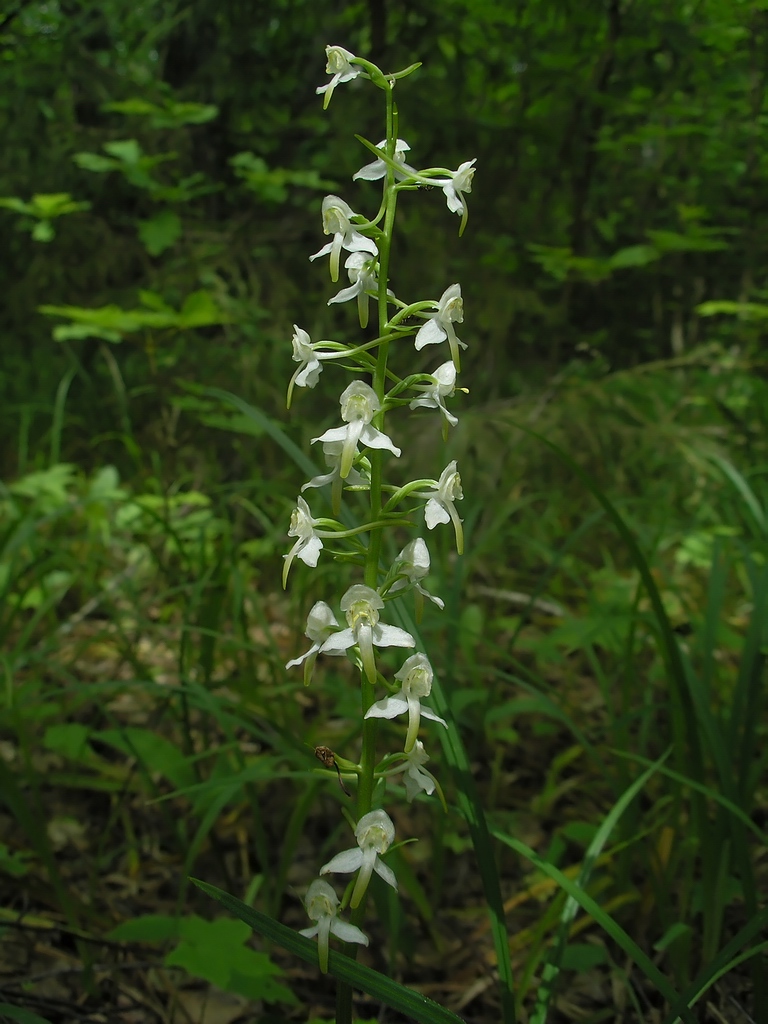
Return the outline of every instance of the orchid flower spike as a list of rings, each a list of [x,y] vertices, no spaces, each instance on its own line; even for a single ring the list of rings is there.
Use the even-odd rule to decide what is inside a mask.
[[[463,193],[472,193],[472,181],[475,171],[474,165],[477,158],[463,162],[455,172],[451,172],[448,181],[438,180],[433,180],[433,184],[441,186],[446,197],[448,209],[462,217],[459,232],[459,236],[463,234],[467,223],[468,211]]]
[[[325,245],[316,253],[308,258],[312,261],[330,253],[330,269],[332,282],[338,281],[339,273],[339,259],[342,248],[352,252],[357,251],[367,252],[374,256],[378,256],[378,249],[374,240],[363,235],[351,224],[351,218],[356,216],[354,212],[344,200],[334,195],[329,195],[324,198],[322,205],[322,214],[323,230],[326,235],[333,235],[333,240]]]
[[[433,481],[433,491],[413,491],[412,495],[428,499],[425,509],[425,523],[430,531],[439,523],[445,523],[452,522],[455,530],[458,555],[463,553],[463,535],[462,522],[455,507],[455,501],[463,498],[460,475],[457,471],[457,463],[454,459],[443,471],[438,481]]]
[[[378,180],[386,176],[387,168],[387,163],[380,158],[360,168],[353,176],[353,180]],[[395,171],[395,179],[401,181],[417,172],[405,162],[405,153],[410,150],[410,146],[402,139],[396,139],[394,162],[402,166],[403,171]],[[383,140],[375,146],[379,150],[385,151],[387,140]]]
[[[322,879],[316,879],[310,886],[305,897],[305,907],[309,918],[317,923],[312,927],[300,930],[299,934],[308,938],[318,937],[318,953],[320,970],[325,975],[328,969],[329,935],[333,934],[342,941],[358,943],[367,946],[369,941],[366,935],[356,926],[338,919],[339,900],[330,884]]]
[[[313,606],[308,614],[305,634],[312,642],[310,648],[298,658],[290,660],[286,665],[286,670],[304,663],[304,685],[309,685],[317,655],[326,639],[334,632],[339,629],[339,624],[330,606],[325,601],[318,601]],[[326,652],[332,654],[340,654],[344,652]]]
[[[364,71],[361,66],[351,64],[350,62],[355,59],[355,55],[341,46],[327,45],[326,49],[327,61],[326,72],[332,75],[331,81],[325,85],[316,89],[316,94],[325,94],[323,108],[327,109],[336,86],[341,83],[349,81],[359,76]]]
[[[389,436],[370,425],[375,414],[381,410],[381,404],[374,390],[363,381],[353,381],[340,396],[341,416],[347,425],[327,430],[323,435],[313,438],[311,443],[341,441],[342,447],[340,474],[343,480],[348,478],[355,456],[357,443],[361,442],[369,448],[387,449],[399,458],[402,449],[396,447]]]
[[[341,608],[345,613],[349,627],[331,634],[320,647],[320,653],[340,654],[354,646],[358,646],[364,669],[369,682],[375,683],[377,676],[373,647],[415,647],[415,641],[411,634],[398,627],[379,622],[379,612],[384,606],[384,601],[376,591],[362,584],[355,584],[348,589],[341,600]]]
[[[395,828],[389,816],[382,810],[373,810],[359,819],[355,833],[359,848],[342,851],[320,869],[321,875],[331,872],[350,873],[360,869],[349,905],[354,909],[359,905],[370,881],[372,871],[376,872],[385,882],[397,890],[397,882],[393,872],[379,857],[388,850],[394,840]]]
[[[391,719],[403,714],[408,714],[408,728],[404,748],[406,754],[413,749],[417,736],[421,717],[437,722],[447,728],[447,724],[443,719],[427,709],[421,707],[420,700],[430,695],[433,678],[433,672],[430,662],[424,654],[418,653],[407,658],[399,672],[395,674],[395,678],[401,680],[401,689],[394,694],[373,704],[366,713],[365,718],[382,718]]]
[[[460,371],[460,363],[459,346],[466,349],[466,345],[457,337],[453,326],[454,322],[463,323],[463,302],[460,284],[456,283],[445,290],[438,304],[438,309],[417,332],[414,344],[418,352],[427,345],[436,344],[448,339],[451,356],[457,371]]]
[[[416,538],[407,544],[398,555],[395,561],[396,570],[402,576],[395,581],[389,589],[390,594],[403,589],[410,585],[422,599],[426,597],[442,610],[444,606],[442,599],[429,593],[420,583],[429,573],[431,563],[427,543],[421,538]],[[418,604],[417,606],[417,618],[420,618]]]

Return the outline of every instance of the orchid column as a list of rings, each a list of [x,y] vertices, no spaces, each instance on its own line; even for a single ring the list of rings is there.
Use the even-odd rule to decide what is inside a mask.
[[[430,695],[434,670],[410,633],[388,622],[387,604],[413,596],[420,619],[425,597],[441,609],[444,603],[422,586],[430,568],[429,550],[422,536],[411,537],[389,568],[382,563],[384,530],[400,541],[417,525],[416,513],[423,508],[426,531],[452,523],[459,554],[463,549],[462,523],[454,503],[463,497],[455,460],[438,475],[396,484],[384,476],[401,452],[384,424],[387,412],[404,407],[436,410],[445,437],[458,420],[445,404],[455,396],[462,344],[454,327],[464,319],[460,284],[450,284],[438,300],[401,301],[389,288],[391,245],[399,192],[428,186],[442,188],[449,210],[461,217],[460,235],[468,221],[465,194],[471,191],[474,160],[463,163],[455,172],[441,166],[418,170],[405,161],[410,147],[397,136],[397,113],[393,98],[394,85],[420,65],[386,76],[377,66],[338,46],[326,47],[330,83],[319,88],[326,108],[338,84],[364,78],[383,92],[386,104],[386,138],[377,145],[358,137],[374,157],[353,178],[384,183],[378,213],[369,221],[336,195],[322,201],[322,229],[332,239],[309,259],[329,256],[331,281],[338,282],[342,255],[350,284],[328,299],[329,304],[356,300],[362,336],[352,345],[327,340],[313,342],[304,329],[294,326],[293,359],[299,364],[287,388],[289,406],[295,388],[316,387],[326,364],[352,373],[353,379],[340,390],[340,424],[312,439],[321,445],[329,471],[305,483],[301,491],[329,487],[331,517],[315,517],[305,497],[298,497],[288,535],[296,540],[285,559],[283,585],[295,560],[316,567],[328,541],[360,566],[362,578],[352,578],[346,593],[317,601],[309,612],[306,634],[312,646],[286,667],[304,665],[304,684],[309,684],[318,655],[347,656],[360,670],[362,743],[358,762],[321,748],[325,765],[357,784],[356,845],[334,857],[320,869],[320,874],[356,874],[341,901],[326,880],[316,880],[307,891],[306,908],[315,925],[302,933],[318,939],[321,971],[327,970],[329,935],[334,934],[345,942],[368,944],[360,928],[368,885],[373,872],[396,890],[396,876],[383,859],[395,838],[395,827],[388,813],[378,805],[386,793],[386,780],[402,778],[408,800],[440,790],[434,777],[424,766],[429,759],[418,735],[422,720],[446,724],[421,702]],[[379,758],[376,749],[376,718],[407,718],[402,750]],[[399,362],[407,366],[411,351],[445,343],[444,359],[431,373],[398,374]],[[351,529],[338,521],[344,490],[368,495],[367,505]],[[408,655],[390,681],[377,653],[384,648],[402,648]],[[341,986],[336,1024],[350,1021],[349,993]],[[371,299],[377,304],[376,337],[366,339]],[[350,904],[353,923],[345,923],[336,916]]]

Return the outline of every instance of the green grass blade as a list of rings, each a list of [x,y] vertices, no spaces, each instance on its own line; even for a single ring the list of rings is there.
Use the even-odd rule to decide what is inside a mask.
[[[329,973],[336,978],[382,1002],[420,1024],[463,1024],[462,1019],[450,1011],[424,996],[332,949],[329,956]],[[278,922],[253,909],[235,897],[211,885],[196,879],[191,879],[201,890],[219,902],[258,933],[314,966],[318,966],[317,944]]]
[[[570,896],[575,900],[637,965],[672,1007],[674,1012],[688,1024],[697,1024],[697,1019],[673,987],[652,961],[615,920],[600,907],[595,900],[581,889],[577,882],[573,881],[525,844],[497,829],[492,829],[493,835],[527,859],[543,873],[552,879]]]

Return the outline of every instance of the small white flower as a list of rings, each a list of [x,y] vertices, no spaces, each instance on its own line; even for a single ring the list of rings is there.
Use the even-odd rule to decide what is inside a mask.
[[[428,598],[442,610],[444,606],[442,599],[431,594],[421,585],[421,581],[429,574],[430,566],[430,555],[425,541],[421,538],[416,538],[404,547],[397,557],[396,564],[398,574],[404,574],[406,578],[397,579],[389,589],[389,594],[403,589],[410,584],[416,592]]]
[[[285,588],[289,571],[293,560],[297,557],[309,566],[316,567],[320,552],[323,547],[321,536],[315,529],[317,522],[312,516],[308,504],[302,497],[298,497],[297,505],[292,514],[288,536],[297,538],[296,542],[288,553],[283,556],[285,560],[283,572],[283,587]]]
[[[459,234],[463,234],[467,219],[468,212],[463,193],[470,193],[472,189],[472,181],[475,171],[474,166],[476,159],[463,162],[456,171],[450,173],[450,177],[447,181],[435,180],[431,183],[441,186],[446,197],[448,209],[462,217]]]
[[[351,284],[350,286],[339,291],[335,296],[328,300],[328,305],[348,301],[357,297],[359,321],[362,328],[367,327],[369,318],[369,295],[378,293],[377,261],[358,251],[353,253],[346,259],[345,264]]]
[[[317,344],[313,344],[308,333],[294,324],[294,334],[292,338],[293,353],[292,360],[300,364],[292,376],[288,386],[287,399],[287,407],[290,408],[293,390],[294,386],[314,388],[323,369],[321,360],[333,353],[327,352],[323,353],[317,351]]]
[[[463,303],[460,284],[456,283],[445,290],[438,304],[438,309],[417,332],[414,344],[418,352],[427,345],[436,344],[448,339],[452,359],[458,372],[460,368],[459,345],[463,348],[467,347],[456,335],[453,324],[463,322]]]
[[[394,694],[373,704],[366,713],[365,718],[382,718],[391,719],[403,714],[408,714],[408,728],[404,748],[406,754],[412,750],[416,741],[421,716],[447,727],[447,722],[429,710],[421,707],[420,700],[430,695],[433,678],[433,671],[430,663],[424,654],[418,653],[408,657],[395,677],[401,681],[401,689]]]
[[[399,457],[402,451],[395,446],[389,436],[370,425],[372,418],[382,407],[374,390],[363,381],[352,381],[340,397],[341,415],[347,425],[327,430],[324,434],[312,439],[312,443],[342,441],[342,452],[340,470],[341,478],[345,480],[349,475],[359,442],[370,448],[386,449]]]
[[[358,906],[368,886],[372,871],[376,872],[385,882],[397,890],[397,882],[393,872],[379,857],[388,850],[394,839],[395,833],[394,824],[384,810],[375,810],[361,817],[354,832],[359,848],[342,851],[320,869],[321,875],[331,872],[350,873],[360,869],[350,902],[353,909]]]
[[[337,282],[339,275],[339,259],[342,248],[351,251],[364,251],[376,256],[378,251],[375,241],[362,235],[350,222],[355,213],[344,200],[334,195],[329,195],[324,198],[322,205],[323,232],[327,235],[334,235],[333,240],[325,245],[316,253],[309,257],[311,261],[330,253],[330,269],[332,281]]]
[[[341,607],[347,618],[348,628],[332,634],[320,647],[320,653],[341,653],[354,646],[358,646],[367,678],[373,684],[376,680],[376,668],[373,647],[415,647],[415,641],[411,634],[400,628],[379,622],[379,612],[384,606],[384,601],[376,591],[366,585],[356,584],[347,590],[341,601]]]
[[[298,658],[290,660],[286,665],[286,670],[305,663],[304,676],[305,685],[309,684],[316,659],[322,645],[329,636],[340,627],[329,605],[323,601],[318,601],[313,606],[308,614],[305,634],[312,642],[310,648]],[[342,652],[327,652],[333,654]]]
[[[384,177],[387,171],[387,163],[380,158],[364,166],[353,175],[353,180],[378,180]],[[405,161],[405,153],[410,150],[410,146],[403,140],[397,138],[394,156],[394,162],[402,166],[404,171],[395,171],[395,178],[401,181],[416,173]],[[385,151],[386,147],[386,140],[382,140],[375,148]]]
[[[435,791],[436,785],[434,777],[428,772],[424,770],[423,766],[430,759],[425,751],[423,743],[417,739],[414,745],[401,765],[390,774],[404,773],[403,781],[405,786],[407,799],[409,803],[422,791],[429,795]]]
[[[463,537],[462,522],[455,507],[455,501],[463,498],[460,475],[457,471],[457,463],[454,459],[443,471],[439,480],[433,482],[433,490],[429,492],[412,491],[415,496],[429,498],[425,507],[425,522],[428,529],[432,530],[439,523],[453,522],[456,536],[458,554],[463,554]]]
[[[363,72],[363,68],[357,65],[353,65],[349,62],[355,59],[355,55],[341,46],[327,45],[326,49],[327,61],[326,72],[332,75],[331,81],[325,85],[316,89],[316,94],[325,94],[324,109],[329,105],[334,90],[337,85],[354,79]]]
[[[446,421],[453,427],[458,423],[457,417],[450,413],[445,405],[445,399],[454,396],[457,373],[455,363],[450,360],[442,364],[432,373],[432,384],[416,386],[423,389],[424,394],[411,402],[409,406],[412,410],[418,408],[438,408]]]
[[[339,901],[333,888],[324,879],[317,879],[310,885],[304,900],[307,913],[311,920],[318,922],[312,927],[300,930],[299,934],[308,938],[318,937],[318,953],[320,970],[323,974],[327,973],[329,935],[332,934],[344,942],[353,942],[368,946],[368,938],[360,929],[353,925],[339,920],[337,916]]]

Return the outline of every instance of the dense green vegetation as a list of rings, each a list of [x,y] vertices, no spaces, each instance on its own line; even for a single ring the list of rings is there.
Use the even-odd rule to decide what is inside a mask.
[[[0,314],[0,1021],[328,1021],[334,988],[193,887],[192,875],[296,929],[307,924],[300,899],[322,854],[333,852],[344,794],[333,771],[317,774],[314,746],[355,752],[354,696],[346,670],[320,663],[309,690],[283,667],[297,652],[318,581],[344,580],[345,566],[299,567],[286,594],[279,583],[289,515],[308,472],[308,441],[329,418],[327,396],[305,392],[285,411],[293,323],[320,337],[357,336],[355,309],[327,305],[328,283],[306,259],[321,244],[320,199],[350,193],[350,177],[369,157],[352,132],[379,139],[380,112],[352,81],[323,113],[324,45],[338,42],[386,67],[424,66],[397,86],[404,135],[421,165],[478,159],[463,242],[439,190],[400,201],[395,274],[431,295],[461,280],[465,305],[463,375],[470,389],[446,453],[437,425],[414,412],[403,452],[461,464],[467,553],[457,560],[450,536],[435,536],[433,581],[447,608],[420,623],[487,818],[507,919],[489,923],[483,859],[454,750],[435,760],[448,802],[402,803],[402,821],[419,817],[421,841],[394,851],[401,899],[374,891],[379,922],[363,961],[479,1024],[502,1020],[499,950],[508,948],[519,1020],[658,1021],[768,1019],[765,654],[768,649],[768,368],[761,329],[768,316],[765,151],[768,6],[754,0],[603,0],[592,5],[535,0],[372,0],[340,8],[323,0],[273,0],[272,4],[11,0],[0,17],[0,219],[5,243]],[[360,1018],[376,1017],[382,996],[357,1003]],[[374,184],[361,183],[361,204],[376,204]]]

